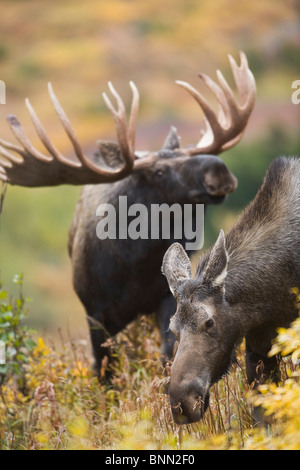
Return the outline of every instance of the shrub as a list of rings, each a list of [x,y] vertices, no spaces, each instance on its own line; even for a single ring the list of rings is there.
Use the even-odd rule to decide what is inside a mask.
[[[29,329],[22,321],[27,317],[27,311],[25,308],[25,300],[22,293],[22,289],[23,275],[16,275],[12,281],[19,286],[19,295],[16,300],[9,298],[8,294],[0,282],[0,340],[5,344],[5,364],[0,364],[0,386],[6,383],[12,378],[17,381],[19,388],[25,392],[26,387],[25,372],[28,361],[28,356],[36,345],[32,337],[33,330]]]

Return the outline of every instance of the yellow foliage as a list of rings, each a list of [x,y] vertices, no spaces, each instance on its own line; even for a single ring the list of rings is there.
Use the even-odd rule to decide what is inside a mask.
[[[84,438],[87,436],[89,428],[89,424],[87,420],[83,419],[84,418],[77,417],[71,421],[68,427],[69,432],[73,435],[77,436],[78,437]]]
[[[124,449],[128,450],[151,449],[171,450],[216,449],[300,449],[300,394],[299,371],[291,359],[283,359],[286,380],[277,386],[273,383],[261,386],[259,392],[250,395],[245,376],[242,351],[237,355],[242,367],[235,366],[229,375],[212,388],[210,406],[202,422],[180,427],[173,423],[168,396],[163,392],[167,379],[162,379],[163,373],[159,359],[158,338],[150,319],[142,318],[117,337],[114,354],[114,376],[111,386],[100,385],[90,371],[90,360],[84,344],[66,343],[63,351],[57,351],[39,338],[28,364],[26,374],[26,390],[21,392],[13,378],[0,388],[0,448],[11,449],[18,447],[28,449]],[[287,329],[281,329],[272,350],[277,353],[290,351],[293,355],[299,349],[300,331],[300,317]],[[264,409],[271,422],[268,428],[253,428],[251,422],[251,403]]]

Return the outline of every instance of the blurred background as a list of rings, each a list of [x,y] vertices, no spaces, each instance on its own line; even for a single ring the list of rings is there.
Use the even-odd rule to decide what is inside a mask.
[[[33,143],[41,150],[23,101],[28,96],[55,144],[64,154],[70,154],[71,148],[48,98],[47,82],[51,81],[55,91],[69,117],[86,153],[93,152],[97,138],[114,139],[114,125],[101,96],[110,79],[129,104],[132,96],[127,82],[134,80],[141,93],[141,104],[137,130],[137,149],[160,149],[171,124],[176,126],[184,145],[198,142],[202,117],[199,108],[186,92],[175,85],[175,79],[188,81],[205,93],[196,74],[204,72],[215,78],[215,69],[221,69],[229,82],[233,85],[227,54],[231,53],[238,61],[240,49],[245,51],[257,83],[257,103],[242,142],[221,156],[239,181],[238,190],[221,206],[208,208],[205,229],[205,247],[213,243],[221,227],[227,230],[256,192],[270,161],[278,155],[300,155],[300,105],[291,104],[292,82],[300,78],[300,3],[296,0],[249,0],[84,0],[47,0],[2,0],[0,23],[0,77],[7,85],[6,105],[0,105],[0,136],[4,139],[14,141],[4,117],[16,113]],[[8,187],[0,222],[0,274],[3,285],[13,291],[13,274],[24,273],[24,295],[34,300],[28,304],[30,324],[42,334],[56,335],[58,326],[77,337],[87,336],[87,330],[84,311],[72,288],[70,263],[67,254],[68,230],[80,188],[66,187],[31,189]]]

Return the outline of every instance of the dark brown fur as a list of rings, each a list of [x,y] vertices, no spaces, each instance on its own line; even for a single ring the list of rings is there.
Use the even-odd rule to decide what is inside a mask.
[[[276,359],[267,356],[278,326],[287,327],[297,315],[291,288],[300,286],[300,160],[296,158],[281,158],[277,159],[271,164],[262,186],[254,199],[231,230],[224,236],[222,230],[214,248],[200,259],[194,280],[185,253],[179,245],[171,246],[164,258],[163,269],[177,301],[177,312],[171,320],[170,328],[180,339],[179,346],[171,372],[170,396],[175,420],[180,423],[198,421],[208,405],[209,388],[226,373],[235,356],[235,349],[245,336],[247,351],[246,359],[248,380],[258,382],[276,373]],[[200,399],[202,406],[194,406]],[[263,362],[263,368],[256,367]]]

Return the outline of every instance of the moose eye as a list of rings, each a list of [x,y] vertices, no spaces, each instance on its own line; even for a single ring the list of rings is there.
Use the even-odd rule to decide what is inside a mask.
[[[214,323],[215,322],[211,319],[210,319],[206,321],[206,325],[205,323],[207,329],[209,329],[213,327]]]
[[[163,176],[164,173],[163,170],[157,170],[156,172],[156,176],[160,177]]]

